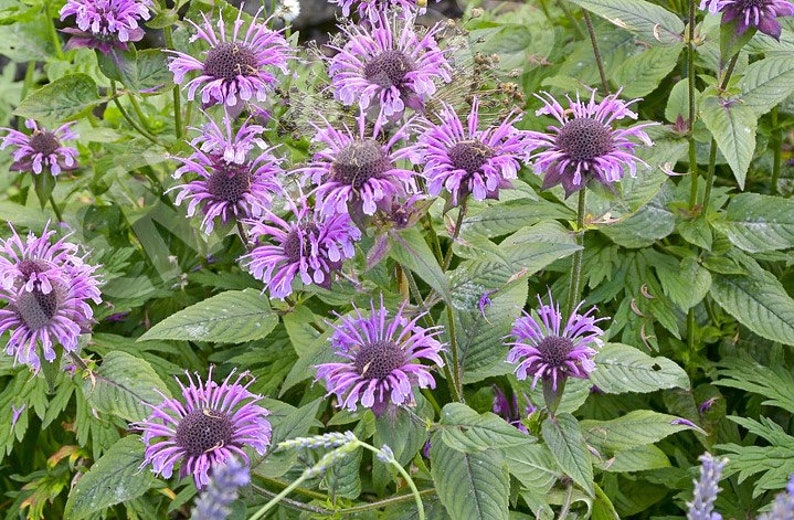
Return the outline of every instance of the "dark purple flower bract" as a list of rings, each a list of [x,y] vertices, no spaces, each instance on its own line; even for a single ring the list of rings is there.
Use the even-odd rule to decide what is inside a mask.
[[[633,154],[637,144],[631,138],[637,139],[649,147],[652,143],[644,128],[658,123],[645,123],[626,128],[613,128],[612,123],[625,118],[637,119],[637,115],[627,107],[637,100],[624,102],[618,99],[618,94],[606,96],[601,102],[596,102],[594,90],[589,101],[583,102],[577,95],[576,102],[567,97],[569,108],[565,108],[549,94],[544,92],[545,98],[538,96],[546,105],[536,111],[536,115],[550,115],[559,121],[560,125],[548,127],[549,133],[528,132],[527,144],[528,150],[543,149],[529,157],[537,174],[544,174],[543,190],[561,183],[567,196],[584,188],[589,180],[593,179],[607,186],[621,179],[627,167],[632,176],[636,176],[636,163],[646,164]]]
[[[513,124],[519,117],[514,115],[494,126],[479,131],[479,102],[475,97],[465,127],[452,106],[445,105],[438,117],[441,123],[436,125],[428,121],[422,124],[424,129],[416,144],[410,147],[412,163],[424,165],[423,174],[427,181],[427,189],[430,195],[438,196],[444,188],[452,194],[452,203],[456,205],[471,192],[474,199],[498,198],[498,189],[513,187],[508,179],[515,179],[520,166],[519,160],[526,152],[525,133],[514,128]]]
[[[139,20],[148,20],[150,16],[149,10],[152,6],[151,0],[68,0],[60,12],[60,19],[64,20],[73,14],[78,28],[66,28],[62,31],[72,35],[65,48],[77,48],[82,47],[95,48],[106,54],[110,53],[113,49],[126,50],[128,42],[135,42],[141,40],[144,35],[144,31],[139,25]]]
[[[68,353],[76,350],[78,337],[90,324],[93,318],[93,311],[87,301],[100,302],[99,279],[95,272],[99,267],[86,264],[83,256],[79,255],[77,246],[62,239],[53,242],[54,230],[45,229],[40,237],[30,232],[24,241],[12,227],[12,236],[6,239],[0,239],[0,298],[8,302],[0,312],[0,334],[10,331],[10,337],[6,346],[6,353],[14,357],[15,363],[24,363],[37,372],[41,366],[37,346],[41,345],[45,359],[50,362],[56,359],[55,344],[59,342]]]
[[[330,60],[329,73],[331,77],[335,97],[346,105],[358,104],[363,110],[375,104],[384,116],[400,115],[407,106],[415,110],[422,110],[426,99],[436,92],[435,80],[451,81],[451,68],[433,37],[441,30],[439,24],[420,37],[415,31],[412,19],[397,22],[383,15],[376,20],[367,28],[352,24],[341,29],[347,41],[343,47],[330,46],[338,53]]]
[[[77,168],[76,160],[78,152],[75,148],[63,146],[62,141],[77,139],[77,135],[70,127],[75,123],[67,123],[52,132],[38,125],[36,121],[29,119],[24,122],[28,129],[32,130],[32,134],[28,135],[13,129],[0,128],[9,132],[6,136],[0,139],[0,150],[10,146],[16,147],[13,153],[14,162],[9,169],[13,171],[30,172],[39,174],[46,169],[55,177],[63,171]]]
[[[794,3],[788,0],[701,0],[699,8],[714,13],[723,12],[722,22],[727,23],[737,20],[736,33],[740,35],[747,31],[751,26],[779,41],[782,29],[776,17],[787,16],[794,16]]]
[[[195,382],[189,372],[187,386],[177,379],[182,391],[182,399],[164,397],[163,403],[152,405],[152,414],[144,421],[132,425],[143,432],[142,439],[146,446],[145,459],[141,467],[151,464],[154,473],[169,479],[177,462],[181,460],[179,477],[193,476],[197,488],[201,488],[209,482],[210,470],[236,456],[249,463],[249,457],[243,448],[251,447],[260,455],[264,454],[271,441],[271,424],[264,418],[270,413],[256,403],[264,398],[247,390],[254,380],[247,372],[241,374],[232,382],[233,372],[219,385],[212,381],[212,366],[205,383],[197,373]],[[240,383],[248,377],[246,384]]]
[[[251,272],[253,276],[265,283],[271,297],[282,299],[292,293],[292,283],[296,277],[300,277],[305,286],[313,283],[325,288],[331,288],[332,273],[340,269],[345,259],[355,256],[354,242],[360,239],[362,233],[352,222],[347,214],[336,214],[322,217],[303,204],[299,207],[291,204],[291,213],[295,220],[286,220],[271,212],[267,212],[259,222],[249,222],[251,238],[255,246],[249,253],[240,258],[241,264]]]
[[[257,21],[261,8],[244,34],[240,34],[243,23],[240,10],[231,35],[227,35],[224,20],[220,16],[217,35],[207,16],[202,14],[204,24],[200,25],[190,22],[198,32],[190,40],[202,39],[211,46],[202,60],[180,52],[172,52],[175,56],[168,65],[173,74],[175,83],[181,84],[188,73],[196,71],[199,75],[187,83],[188,99],[193,100],[197,90],[201,87],[201,101],[206,106],[218,104],[235,107],[243,101],[255,99],[261,102],[266,100],[267,93],[273,90],[278,81],[271,71],[274,67],[287,74],[287,61],[292,58],[292,50],[283,36]]]
[[[184,164],[174,172],[174,177],[179,178],[186,173],[196,174],[199,178],[176,186],[169,190],[177,190],[176,203],[180,204],[184,200],[189,201],[187,212],[188,217],[193,216],[200,205],[204,215],[201,226],[207,234],[212,233],[215,219],[219,218],[223,222],[258,217],[269,207],[274,194],[280,194],[282,190],[279,177],[283,172],[280,166],[280,160],[272,154],[272,148],[268,149],[258,135],[263,131],[263,127],[245,122],[235,133],[230,120],[226,116],[223,129],[211,120],[202,130],[201,134],[190,143],[195,152],[188,158],[176,158]]]
[[[354,213],[361,212],[372,216],[379,207],[386,211],[390,210],[392,198],[398,195],[402,196],[416,191],[413,171],[395,167],[395,161],[406,156],[406,149],[392,151],[393,147],[400,141],[407,138],[407,125],[395,129],[386,142],[380,142],[383,122],[379,116],[370,135],[368,130],[365,115],[362,111],[357,119],[358,128],[355,134],[345,125],[343,130],[336,129],[326,121],[324,127],[315,127],[317,131],[313,141],[325,145],[324,149],[316,153],[308,166],[299,170],[317,186],[312,193],[316,195],[316,202],[321,214],[348,213],[351,208]]]
[[[596,319],[591,315],[596,311],[595,306],[583,315],[578,313],[583,302],[576,307],[562,330],[562,317],[559,307],[551,298],[549,293],[549,305],[544,305],[538,295],[539,308],[537,312],[539,321],[525,312],[516,321],[510,335],[516,340],[507,344],[512,346],[507,357],[507,361],[516,365],[515,371],[517,379],[522,380],[532,377],[532,389],[540,379],[551,380],[553,390],[557,389],[558,382],[568,377],[585,378],[596,368],[592,359],[603,343],[601,337],[605,332],[595,325],[604,318]]]
[[[418,363],[423,358],[442,368],[444,364],[440,354],[444,347],[436,338],[441,332],[441,327],[425,328],[416,325],[423,313],[410,319],[404,315],[405,302],[391,318],[381,299],[379,308],[372,302],[370,316],[364,316],[359,308],[354,308],[355,314],[341,317],[341,323],[333,326],[335,331],[330,340],[336,355],[343,357],[343,361],[317,365],[317,380],[323,379],[329,394],[336,394],[340,407],[355,411],[359,402],[364,408],[371,408],[376,415],[381,415],[391,402],[395,405],[413,402],[413,386],[435,388],[435,381],[428,366]]]

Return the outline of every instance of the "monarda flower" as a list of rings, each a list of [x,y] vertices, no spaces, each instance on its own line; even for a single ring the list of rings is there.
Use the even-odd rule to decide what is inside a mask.
[[[440,29],[439,24],[420,37],[414,29],[413,19],[405,21],[391,20],[384,15],[379,17],[366,27],[352,24],[342,27],[342,33],[347,43],[343,47],[329,46],[338,51],[330,61],[329,70],[335,97],[346,105],[358,104],[361,109],[366,109],[373,105],[378,105],[382,115],[388,117],[401,115],[406,107],[419,111],[423,110],[425,100],[436,92],[436,81],[451,82],[451,68],[434,38]]]
[[[202,129],[202,133],[190,143],[195,152],[188,158],[175,158],[184,164],[174,172],[174,178],[178,179],[188,172],[199,177],[169,189],[178,191],[176,203],[188,200],[187,216],[192,217],[200,206],[204,214],[201,227],[207,234],[211,233],[218,218],[223,222],[259,217],[270,205],[273,195],[282,193],[279,177],[282,173],[280,162],[258,137],[263,132],[263,127],[246,122],[235,132],[232,128],[231,120],[226,116],[223,128],[211,121]]]
[[[77,134],[71,130],[72,123],[65,124],[54,131],[49,131],[39,125],[33,120],[29,119],[25,121],[25,126],[32,131],[31,136],[13,129],[3,128],[9,133],[4,137],[0,139],[0,150],[10,146],[15,147],[12,156],[14,161],[9,168],[11,171],[30,172],[41,174],[45,169],[55,177],[63,171],[76,169],[78,152],[75,148],[61,145],[63,141],[77,139]]]
[[[552,389],[556,391],[558,384],[569,377],[586,378],[596,367],[592,359],[603,344],[601,337],[605,332],[595,325],[604,318],[596,319],[591,315],[596,311],[594,307],[582,315],[579,310],[583,302],[576,306],[562,330],[562,317],[559,307],[549,295],[549,305],[544,305],[538,296],[539,308],[537,312],[539,321],[525,312],[516,321],[510,335],[516,340],[508,343],[511,347],[506,360],[516,365],[515,371],[517,379],[524,380],[531,376],[533,390],[539,380],[551,381]]]
[[[391,11],[401,13],[407,18],[412,18],[417,14],[424,14],[426,11],[427,0],[329,0],[330,3],[339,5],[345,18],[350,17],[351,9],[355,9],[361,19],[368,19],[373,22],[380,18],[384,12]]]
[[[68,17],[74,15],[77,28],[69,27],[61,30],[72,35],[66,45],[66,49],[83,47],[97,49],[106,54],[114,50],[126,50],[128,42],[138,42],[144,37],[144,31],[139,25],[139,20],[148,20],[150,16],[149,10],[152,6],[151,0],[68,0],[60,12],[60,19],[64,20]]]
[[[0,239],[0,298],[8,303],[0,312],[0,334],[9,332],[10,336],[5,350],[8,355],[13,356],[15,363],[27,364],[34,372],[38,372],[41,366],[38,350],[40,344],[46,361],[51,362],[56,359],[55,344],[61,344],[66,352],[77,351],[79,334],[87,330],[93,318],[93,311],[88,302],[100,303],[99,278],[95,272],[99,267],[86,264],[84,256],[78,254],[79,247],[62,239],[53,242],[54,230],[45,229],[40,237],[30,232],[25,241],[11,228],[12,236],[6,239]]]
[[[627,108],[637,100],[624,102],[618,99],[617,94],[608,96],[596,103],[594,90],[589,102],[582,102],[577,94],[576,102],[566,96],[569,106],[567,110],[549,94],[544,92],[545,98],[538,96],[546,105],[536,111],[536,115],[549,115],[558,120],[560,126],[548,126],[548,133],[528,132],[526,142],[531,154],[529,158],[537,174],[544,174],[543,190],[559,184],[564,188],[566,197],[579,190],[583,189],[589,180],[593,179],[608,187],[622,178],[627,167],[632,176],[636,176],[636,163],[646,164],[633,154],[637,144],[630,139],[636,139],[651,147],[652,142],[644,129],[657,123],[638,124],[628,128],[613,128],[612,123],[625,118],[637,119],[637,114]],[[543,150],[534,153],[539,148]]]
[[[320,216],[304,204],[299,207],[291,205],[292,219],[286,220],[271,212],[267,212],[260,221],[250,222],[250,236],[254,246],[251,252],[240,258],[241,264],[256,278],[263,282],[272,297],[282,299],[292,293],[293,282],[298,276],[305,285],[315,284],[328,290],[331,286],[333,272],[340,270],[345,259],[352,258],[355,254],[354,243],[361,238],[361,233],[347,214]]]
[[[274,67],[287,74],[287,61],[292,58],[292,49],[281,34],[267,28],[266,24],[257,21],[261,8],[243,36],[241,30],[243,22],[240,9],[231,35],[227,37],[224,20],[221,16],[217,24],[218,34],[206,15],[202,14],[204,24],[198,25],[190,21],[197,32],[190,41],[202,39],[211,46],[204,54],[203,61],[184,53],[172,51],[175,57],[168,63],[176,84],[181,84],[188,73],[196,71],[199,75],[186,84],[189,99],[193,100],[197,90],[201,88],[201,100],[204,106],[222,104],[228,107],[237,107],[243,101],[254,99],[260,102],[265,101],[268,93],[273,90],[278,81],[271,71]]]
[[[512,127],[519,117],[515,114],[495,125],[479,130],[479,102],[475,97],[465,125],[451,106],[445,105],[438,117],[440,124],[433,124],[428,120],[420,124],[424,131],[410,149],[412,162],[423,166],[423,174],[427,181],[427,189],[430,195],[437,196],[445,189],[452,194],[452,202],[455,206],[470,193],[475,200],[483,201],[487,198],[498,198],[499,188],[512,188],[511,179],[515,179],[520,166],[519,160],[526,152],[525,133]]]
[[[722,22],[727,23],[736,21],[736,33],[740,35],[753,27],[779,41],[782,30],[777,18],[783,16],[794,16],[794,4],[788,0],[701,0],[699,8],[715,14],[719,12],[723,13]]]
[[[345,124],[342,131],[333,127],[326,120],[324,127],[315,127],[317,131],[313,142],[325,145],[324,149],[316,153],[308,166],[298,170],[317,186],[312,192],[316,197],[316,204],[322,214],[347,213],[373,215],[378,208],[389,211],[393,196],[417,192],[412,170],[395,167],[395,161],[407,155],[405,149],[392,151],[396,144],[408,136],[407,125],[395,129],[387,140],[381,141],[382,119],[378,118],[371,133],[367,129],[365,115],[362,111],[357,119],[358,128],[355,134]]]
[[[151,415],[144,421],[131,425],[143,432],[142,439],[146,445],[145,458],[141,468],[151,464],[153,472],[166,478],[171,478],[176,463],[180,461],[179,477],[192,476],[198,489],[209,483],[210,472],[236,456],[249,464],[250,460],[244,448],[253,448],[259,455],[264,455],[271,440],[271,424],[264,418],[270,413],[256,403],[264,398],[247,390],[254,380],[247,372],[241,374],[232,382],[233,372],[219,385],[212,380],[212,366],[210,368],[206,383],[195,373],[196,380],[187,372],[188,385],[177,379],[182,392],[182,399],[163,397],[163,402],[158,405],[148,404],[152,409]],[[240,383],[245,379],[249,380],[244,384]]]
[[[379,416],[385,412],[390,403],[399,405],[413,403],[413,386],[435,388],[435,381],[430,372],[432,368],[420,363],[422,359],[430,361],[438,367],[443,367],[444,363],[440,354],[444,347],[436,338],[441,332],[441,327],[423,328],[416,323],[425,313],[418,315],[411,319],[404,315],[405,303],[401,305],[393,317],[389,317],[389,312],[383,305],[382,297],[379,308],[372,302],[369,316],[364,316],[360,309],[354,307],[354,315],[343,316],[340,323],[332,326],[335,330],[330,340],[334,352],[342,361],[317,365],[317,380],[324,379],[328,395],[336,394],[340,407],[355,412],[359,403]]]

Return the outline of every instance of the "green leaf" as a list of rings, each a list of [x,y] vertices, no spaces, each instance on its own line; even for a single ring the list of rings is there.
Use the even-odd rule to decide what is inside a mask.
[[[121,351],[113,351],[105,356],[101,366],[93,374],[93,378],[87,378],[83,383],[83,392],[88,403],[98,411],[115,415],[129,422],[140,421],[146,418],[152,410],[143,403],[158,404],[164,399],[156,390],[170,398],[170,394],[166,386],[147,361]]]
[[[157,324],[140,337],[138,341],[154,340],[161,339],[237,343],[241,343],[264,338],[278,325],[278,317],[271,309],[266,297],[254,289],[247,289],[243,291],[226,291],[189,307],[170,316]]]
[[[673,195],[672,189],[665,183],[652,200],[626,219],[613,224],[600,225],[598,229],[617,244],[629,248],[644,248],[671,234],[675,228],[675,215],[668,209],[668,205]]]
[[[572,0],[575,4],[604,18],[620,28],[636,33],[648,42],[668,45],[680,43],[685,26],[677,15],[659,6],[643,0]]]
[[[739,358],[725,357],[720,363],[720,367],[724,367],[719,373],[719,379],[714,384],[743,390],[769,398],[760,404],[767,406],[776,406],[784,409],[794,415],[794,375],[788,366],[782,365],[765,366],[756,362],[746,354],[741,354]]]
[[[139,468],[144,456],[145,446],[139,435],[129,435],[119,440],[85,473],[72,490],[66,504],[64,516],[65,520],[77,520],[88,517],[111,506],[143,495],[156,481],[150,471]]]
[[[561,413],[556,416],[547,418],[543,422],[541,428],[543,438],[559,468],[575,482],[589,497],[594,497],[594,478],[590,452],[588,450],[579,423],[574,416],[568,413]]]
[[[448,281],[445,275],[428,245],[419,230],[415,228],[410,228],[397,233],[390,234],[391,247],[389,253],[392,258],[400,264],[414,272],[436,291],[447,302],[451,302],[451,295]]]
[[[783,101],[794,93],[794,62],[788,52],[784,55],[771,56],[750,64],[745,70],[739,83],[743,105],[749,109],[757,116],[761,116]]]
[[[266,399],[262,406],[271,412],[268,418],[273,426],[273,432],[271,446],[275,446],[287,439],[292,438],[306,436],[311,428],[322,427],[321,423],[316,418],[320,405],[325,400],[320,398],[306,404],[299,408],[271,399]],[[280,450],[276,451],[270,450],[263,462],[254,468],[255,473],[271,478],[277,478],[283,476],[296,462],[298,455],[297,450]]]
[[[680,260],[678,264],[673,266],[660,262],[654,265],[659,280],[666,296],[684,312],[696,305],[708,294],[712,281],[710,272],[701,266],[695,258],[687,257]]]
[[[741,249],[753,253],[787,249],[794,247],[794,200],[754,193],[741,193],[733,197],[728,205],[724,220],[720,220],[713,223],[714,227],[725,234],[732,243]]]
[[[507,450],[505,456],[510,474],[517,478],[524,489],[530,490],[539,493],[546,493],[556,481],[563,477],[547,446],[540,444],[523,446],[521,449]]]
[[[534,442],[534,438],[522,432],[493,413],[488,412],[481,415],[474,410],[461,403],[448,403],[442,410],[439,425],[441,439],[449,446],[457,450],[469,453],[474,453],[495,448],[505,448],[525,445]]]
[[[624,473],[653,470],[661,468],[670,467],[670,463],[665,453],[659,448],[653,445],[645,445],[619,451],[610,458],[597,465],[602,469],[612,473]]]
[[[729,276],[714,274],[710,294],[719,305],[746,327],[757,334],[767,339],[789,345],[794,345],[794,300],[789,296],[776,276],[758,268],[747,275]]]
[[[620,520],[620,517],[607,494],[596,484],[595,486],[596,498],[593,504],[591,520]]]
[[[706,95],[700,104],[700,116],[714,138],[720,151],[726,159],[741,189],[744,189],[745,177],[755,150],[756,142],[757,115],[739,100],[724,100],[715,95]]]
[[[15,110],[13,114],[26,118],[34,119],[53,126],[66,120],[75,119],[87,112],[102,101],[97,92],[97,85],[91,77],[83,73],[78,73],[65,76],[29,94]]]
[[[362,456],[362,450],[359,449],[345,455],[344,459],[339,463],[333,464],[326,470],[319,488],[327,490],[332,497],[341,497],[351,499],[357,498],[361,492],[361,484],[360,471]]]
[[[684,47],[683,43],[678,43],[670,46],[650,46],[645,50],[621,62],[613,73],[613,79],[617,85],[625,85],[622,95],[628,99],[647,95],[656,89],[662,81],[676,66],[680,52]]]
[[[570,220],[575,219],[575,213],[562,205],[552,203],[543,199],[535,200],[519,199],[504,202],[488,206],[481,211],[467,215],[462,226],[461,237],[465,240],[468,234],[472,233],[489,237],[502,236],[516,231],[526,226],[546,220]]]
[[[672,415],[663,414],[647,410],[635,410],[619,418],[607,421],[585,420],[581,421],[581,427],[588,444],[595,446],[599,449],[617,452],[648,444],[652,444],[668,436],[681,431],[696,429],[696,427],[682,423],[680,418]]]
[[[630,346],[617,343],[607,343],[595,356],[596,370],[590,374],[591,383],[607,394],[616,394],[628,392],[648,393],[661,389],[677,388],[690,389],[690,384],[686,372],[674,362],[661,356],[651,357],[638,349]]]
[[[48,203],[56,184],[56,178],[47,170],[43,170],[39,175],[32,175],[35,191],[41,207],[41,209],[44,209]]]
[[[437,494],[450,516],[454,519],[479,520],[508,520],[509,475],[501,450],[476,453],[464,453],[450,447],[435,436],[430,453],[432,465],[431,471]]]
[[[97,60],[100,70],[107,78],[121,83],[126,87],[134,91],[138,91],[137,79],[138,75],[137,62],[137,53],[134,46],[129,50],[112,49],[110,53],[97,52]]]

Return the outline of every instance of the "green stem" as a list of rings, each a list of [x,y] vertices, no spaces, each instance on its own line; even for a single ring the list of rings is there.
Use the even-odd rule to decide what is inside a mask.
[[[426,221],[426,225],[431,239],[431,244],[434,254],[439,265],[442,265],[443,259],[443,254],[440,246],[440,242],[437,234],[433,225],[432,218],[429,213],[426,213],[424,217]]]
[[[148,132],[142,128],[132,119],[119,101],[117,87],[116,89],[115,81],[111,80],[110,85],[111,85],[112,99],[123,118],[142,136],[157,146],[161,146],[157,139]]]
[[[142,125],[147,131],[147,132],[151,133],[151,129],[149,125],[148,118],[144,114],[136,97],[133,93],[129,93],[128,97],[135,112]]]
[[[695,47],[694,43],[695,33],[696,13],[695,0],[689,0],[689,23],[687,56],[688,92],[688,123],[689,165],[691,181],[689,205],[690,211],[693,211],[697,202],[698,184],[699,177],[698,173],[697,162],[696,145],[694,135],[694,130],[696,114],[695,85]]]
[[[64,220],[60,209],[53,197],[51,193],[49,196],[49,201],[52,208],[59,222],[64,222]]]
[[[444,272],[449,268],[453,255],[454,244],[459,236],[467,208],[467,203],[468,197],[464,197],[460,205],[450,245],[443,260],[442,269]]]
[[[583,8],[583,18],[590,38],[593,51],[603,88],[604,94],[608,95],[610,94],[610,90],[599,48],[596,35],[592,23],[592,21],[587,10]]]
[[[411,499],[411,498],[416,499],[414,493],[397,496],[362,505],[340,509],[337,512],[341,514],[351,514],[376,509],[380,509],[384,507]],[[418,495],[421,497],[423,495],[431,495],[435,493],[435,489],[428,489],[419,491]]]
[[[308,473],[304,471],[304,473],[270,500],[248,519],[251,520],[257,520],[262,517],[295,489],[299,487],[302,482],[308,479]]]
[[[64,60],[64,54],[61,41],[56,29],[53,18],[50,17],[50,6],[51,2],[49,1],[44,3],[45,15],[48,21],[48,27],[50,36],[55,50],[56,56],[59,60]]]
[[[393,458],[388,462],[393,466],[394,466],[403,477],[410,488],[415,500],[419,520],[425,520],[425,514],[422,499],[418,489],[413,480],[406,470]],[[360,446],[378,455],[382,452],[380,450],[364,442],[358,441]]]
[[[451,361],[452,366],[451,369],[445,365],[445,370],[450,369],[452,378],[451,383],[454,399],[459,402],[463,402],[462,379],[460,372],[461,370],[459,358],[458,345],[455,328],[454,312],[449,304],[445,305],[448,322],[447,331],[450,339]]]
[[[33,85],[35,74],[35,70],[37,62],[33,60],[28,63],[26,70],[23,86],[22,85],[21,99],[24,99],[29,91]]]
[[[239,219],[236,223],[239,236],[241,240],[244,249],[248,251],[249,243],[249,239],[243,224]]]
[[[564,520],[568,515],[572,504],[573,492],[573,485],[569,482],[567,486],[566,495],[564,503],[559,515],[558,520]]]
[[[695,320],[694,307],[692,307],[688,310],[687,317],[687,339],[689,355],[691,356],[689,360],[694,359],[695,349]],[[692,363],[687,363],[688,367],[692,365]],[[693,374],[690,374],[691,377]]]
[[[702,214],[706,216],[709,206],[711,193],[716,166],[716,160],[717,148],[716,141],[712,138],[710,145],[709,161],[707,171],[706,183],[702,208]]]
[[[571,11],[567,6],[565,0],[562,0],[558,2],[561,9],[573,27],[578,39],[584,39],[585,35],[576,19]]]
[[[776,195],[778,190],[777,186],[781,170],[782,154],[782,144],[781,129],[779,128],[778,115],[779,107],[775,106],[771,111],[772,127],[771,131],[772,131],[770,146],[773,151],[773,158],[771,184],[771,194]]]
[[[311,512],[322,515],[325,515],[326,517],[334,515],[334,511],[316,506],[311,505],[284,497],[279,500],[286,506],[298,510]],[[270,499],[276,498],[277,494],[257,485],[253,485],[252,488],[258,493]],[[327,497],[323,496],[324,500]]]
[[[576,243],[581,248],[575,252],[573,257],[571,273],[571,277],[567,305],[568,316],[572,315],[576,307],[579,302],[581,290],[581,281],[584,237],[585,199],[586,189],[582,188],[579,192],[575,238]]]
[[[184,130],[182,124],[181,93],[179,85],[174,85],[172,92],[174,111],[174,115],[175,135],[177,139],[181,139],[184,134]],[[171,27],[167,26],[163,30],[165,42],[168,49],[174,49]]]

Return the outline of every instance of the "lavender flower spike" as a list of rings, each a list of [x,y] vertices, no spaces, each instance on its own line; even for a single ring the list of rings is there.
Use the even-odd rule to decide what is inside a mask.
[[[510,179],[515,179],[520,168],[519,160],[527,151],[526,135],[512,126],[520,118],[516,113],[494,126],[479,131],[479,101],[475,96],[465,126],[452,106],[446,105],[438,116],[440,124],[436,125],[427,121],[419,126],[424,130],[411,150],[411,162],[422,164],[429,194],[437,197],[443,189],[451,193],[452,203],[457,206],[470,192],[475,200],[481,201],[487,198],[498,198],[499,188],[511,188]]]
[[[9,132],[6,136],[0,139],[0,150],[12,145],[15,149],[13,153],[14,163],[8,168],[12,171],[29,172],[40,174],[46,169],[55,177],[63,171],[76,169],[78,152],[75,148],[63,146],[62,142],[66,140],[74,140],[78,138],[77,134],[71,129],[74,123],[67,123],[52,132],[38,125],[36,121],[29,119],[25,121],[25,126],[33,132],[30,136],[16,130],[8,128],[0,128]]]
[[[754,27],[777,40],[781,37],[782,28],[777,18],[783,16],[794,16],[794,3],[788,0],[701,0],[699,10],[707,10],[713,14],[723,12],[722,23],[737,21],[736,32],[739,36],[746,32],[749,28]]]
[[[384,308],[382,297],[378,309],[372,301],[370,316],[364,316],[360,309],[354,307],[355,315],[340,317],[341,324],[333,325],[335,331],[330,340],[335,354],[344,360],[317,365],[317,380],[323,379],[329,394],[336,394],[340,407],[355,412],[359,403],[380,417],[391,404],[396,405],[413,402],[413,386],[435,388],[435,381],[430,372],[431,368],[419,363],[423,358],[442,368],[444,364],[440,354],[444,347],[436,337],[442,332],[440,327],[425,329],[416,324],[425,313],[419,314],[410,319],[404,315],[406,303],[402,304],[393,317],[389,318],[389,311]]]
[[[146,444],[145,459],[141,467],[151,464],[153,472],[167,478],[172,476],[175,465],[181,458],[180,479],[192,474],[197,488],[201,489],[209,483],[211,472],[234,457],[240,457],[247,465],[250,461],[244,447],[251,447],[262,456],[270,444],[272,428],[265,417],[270,413],[256,403],[264,398],[247,390],[255,380],[245,371],[232,382],[233,372],[219,385],[212,380],[212,366],[205,383],[197,373],[195,382],[187,371],[188,384],[177,381],[182,390],[182,399],[163,397],[163,402],[158,405],[150,405],[153,413],[145,420],[131,426],[143,432],[142,440]],[[240,383],[248,377],[248,383]]]
[[[637,139],[647,146],[651,146],[652,142],[644,129],[658,123],[645,123],[622,129],[613,127],[613,123],[624,118],[636,119],[638,115],[627,108],[639,99],[624,102],[618,99],[620,92],[607,96],[600,102],[596,102],[594,90],[589,101],[584,103],[577,94],[576,102],[567,97],[569,108],[565,108],[547,92],[544,97],[538,96],[545,106],[536,111],[536,115],[549,115],[558,120],[560,126],[548,126],[548,133],[528,132],[527,147],[531,152],[527,158],[532,164],[537,174],[544,174],[543,190],[561,183],[567,197],[579,190],[583,189],[589,180],[595,180],[608,187],[623,177],[626,168],[632,176],[636,176],[636,163],[648,165],[634,155],[637,144],[631,139]],[[543,149],[534,154],[536,148]]]
[[[238,493],[238,488],[246,486],[250,483],[249,468],[233,456],[227,462],[216,467],[210,476],[209,484],[196,501],[190,520],[225,520],[232,512],[230,505],[236,500]]]
[[[729,460],[716,458],[707,452],[702,455],[698,458],[702,463],[700,470],[700,479],[695,482],[693,502],[687,502],[688,509],[687,516],[687,520],[721,520],[722,517],[719,513],[713,512],[714,503],[720,490],[718,484],[724,467]]]
[[[153,6],[151,0],[68,0],[60,12],[60,19],[63,20],[70,16],[74,15],[77,28],[72,27],[63,29],[64,32],[72,35],[66,46],[67,49],[84,47],[97,49],[108,55],[113,49],[126,50],[128,42],[138,42],[144,37],[144,31],[140,26],[138,21],[150,19],[149,9]]]
[[[358,104],[361,109],[366,109],[372,105],[378,105],[382,116],[388,117],[401,115],[406,107],[419,111],[423,110],[425,100],[436,92],[436,81],[451,82],[451,68],[434,38],[442,26],[437,25],[421,36],[416,32],[412,19],[396,23],[382,14],[366,28],[356,24],[341,27],[347,41],[343,47],[328,45],[337,52],[330,61],[329,70],[335,97],[346,105]]]
[[[227,35],[222,15],[217,23],[218,34],[206,15],[202,14],[203,24],[199,25],[190,21],[197,32],[190,41],[201,39],[211,45],[202,60],[180,52],[171,51],[174,56],[168,67],[174,75],[174,83],[181,84],[189,72],[199,72],[198,76],[187,82],[188,98],[193,100],[197,91],[201,88],[201,100],[204,106],[222,104],[228,107],[238,107],[242,102],[254,99],[263,103],[278,81],[271,71],[274,67],[286,75],[288,62],[293,56],[292,48],[281,34],[267,28],[266,24],[257,21],[262,11],[261,7],[254,16],[254,20],[243,35],[241,29],[243,22],[241,8],[234,23],[232,34]]]
[[[531,376],[533,390],[540,379],[551,380],[553,390],[557,390],[558,382],[568,377],[585,378],[596,368],[592,359],[603,343],[600,338],[605,332],[595,325],[606,318],[594,319],[595,306],[583,314],[578,314],[583,302],[576,306],[562,331],[562,315],[559,308],[559,304],[555,304],[549,292],[549,305],[544,305],[538,296],[539,308],[537,312],[539,321],[532,317],[527,313],[517,319],[510,335],[516,340],[507,344],[513,347],[508,353],[507,361],[516,364],[515,372],[518,379],[523,380]]]

